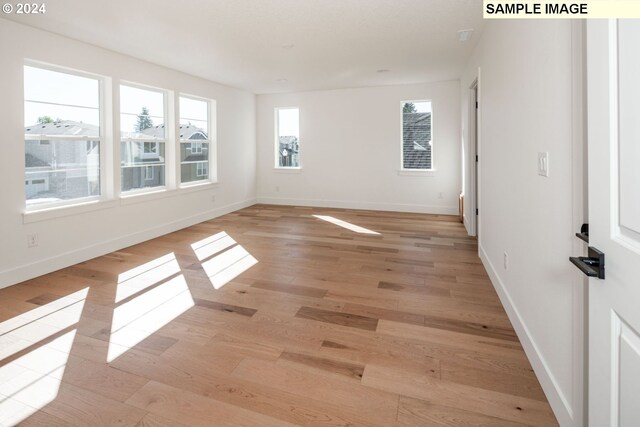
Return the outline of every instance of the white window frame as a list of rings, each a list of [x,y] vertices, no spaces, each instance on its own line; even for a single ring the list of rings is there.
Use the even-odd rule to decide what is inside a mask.
[[[25,215],[33,214],[39,211],[47,211],[60,208],[70,208],[91,203],[105,201],[112,197],[112,187],[107,184],[113,179],[106,164],[108,160],[107,154],[112,148],[111,139],[106,137],[111,122],[109,113],[105,109],[107,89],[111,87],[111,79],[105,76],[32,60],[26,59],[22,66],[26,66],[59,73],[96,80],[98,85],[99,135],[94,137],[79,135],[64,135],[24,134],[24,141],[31,140],[40,140],[55,141],[59,140],[98,141],[100,148],[99,158],[100,194],[95,196],[91,196],[59,201],[39,203],[29,206],[27,204],[25,195]],[[26,102],[42,102],[37,100],[29,100],[25,98],[23,89],[23,109]],[[24,169],[26,173],[26,164]]]
[[[145,138],[140,137],[126,138],[119,137],[120,142],[135,142],[142,143],[143,147],[143,154],[150,154],[146,150],[146,144],[155,144],[155,154],[159,154],[159,143],[165,143],[165,148],[164,165],[165,171],[164,175],[165,179],[164,185],[134,189],[123,191],[121,179],[119,191],[121,197],[125,197],[141,195],[147,193],[154,193],[160,191],[167,190],[170,185],[171,168],[170,149],[169,151],[170,129],[168,126],[170,120],[168,104],[169,104],[170,92],[165,89],[127,81],[121,81],[118,87],[119,92],[123,86],[125,86],[141,90],[161,93],[163,96],[163,115],[165,128],[164,138],[151,137]],[[123,114],[119,104],[117,110],[119,118]],[[151,179],[146,179],[147,174],[146,169],[151,165],[145,165],[144,177],[146,181]],[[122,166],[119,160],[120,170],[120,176],[122,176]],[[118,135],[120,136],[121,129],[118,129]]]
[[[411,100],[404,100],[400,102],[400,164],[399,175],[422,175],[426,176],[430,175],[436,171],[435,165],[434,146],[433,142],[434,138],[434,123],[433,116],[434,104],[431,99],[415,99]],[[427,102],[431,104],[431,140],[428,142],[431,147],[431,168],[425,169],[404,168],[404,130],[403,109],[405,103],[422,103]]]
[[[207,140],[191,140],[180,137],[178,141],[178,148],[177,153],[181,153],[182,144],[190,144],[190,151],[194,154],[199,154],[203,152],[203,145],[208,144],[208,151],[207,155],[208,167],[208,177],[201,179],[187,182],[182,182],[182,178],[181,174],[182,164],[197,163],[203,162],[202,160],[183,163],[180,158],[180,154],[178,154],[176,161],[178,165],[178,181],[180,188],[184,188],[208,184],[217,183],[217,140],[215,136],[217,132],[215,117],[216,117],[216,100],[183,93],[178,93],[177,100],[176,128],[180,130],[180,122],[183,117],[179,107],[181,98],[189,99],[206,103],[207,107]],[[193,151],[194,144],[199,144],[200,151]],[[196,176],[199,177],[197,169],[198,167],[196,164]],[[198,120],[191,117],[191,120]],[[184,117],[188,120],[190,118]]]
[[[302,160],[301,149],[299,149],[298,156],[298,166],[280,166],[279,163],[280,154],[279,151],[279,126],[280,128],[279,111],[282,110],[298,110],[298,127],[300,130],[299,116],[300,118],[300,108],[295,106],[290,107],[275,107],[274,110],[274,169],[278,171],[287,171],[294,172],[302,170]],[[300,144],[300,131],[299,129],[298,142]]]

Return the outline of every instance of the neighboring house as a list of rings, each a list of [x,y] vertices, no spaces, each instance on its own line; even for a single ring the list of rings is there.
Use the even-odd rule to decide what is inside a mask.
[[[25,135],[42,135],[42,139],[30,140],[25,140],[25,164],[26,168],[25,183],[25,190],[28,205],[43,199],[51,200],[84,197],[99,194],[99,142],[90,140],[58,139],[50,139],[46,136],[80,135],[99,136],[99,130],[98,126],[71,121],[61,121],[59,122],[33,125],[25,128]]]
[[[432,169],[431,124],[431,112],[421,113],[416,112],[414,113],[403,113],[403,169]]]
[[[71,139],[47,138],[47,136],[81,135],[99,137],[99,126],[67,120],[52,123],[31,125],[25,128],[25,135],[42,135],[41,139],[34,140],[30,139],[25,140],[25,190],[28,203],[33,204],[42,201],[60,200],[86,197],[100,194],[99,142],[95,141]],[[165,185],[165,144],[154,139],[166,139],[164,125],[158,125],[140,132],[129,134],[127,139],[121,142],[122,191]],[[193,141],[180,143],[180,151],[182,182],[201,180],[208,177],[209,145],[207,141],[206,131],[191,125],[180,125],[181,138]]]
[[[179,126],[181,144],[180,145],[181,179],[182,183],[200,180],[208,178],[209,170],[209,148],[208,137],[206,131],[191,124],[184,124]],[[160,125],[145,129],[142,133],[159,138],[163,138],[165,134],[164,125]]]
[[[121,140],[121,187],[122,191],[128,191],[143,188],[165,186],[165,143],[163,142],[166,138],[164,129],[164,125],[158,125],[139,132],[126,133],[126,139]]]
[[[299,167],[299,142],[297,136],[279,136],[279,166],[286,167]]]

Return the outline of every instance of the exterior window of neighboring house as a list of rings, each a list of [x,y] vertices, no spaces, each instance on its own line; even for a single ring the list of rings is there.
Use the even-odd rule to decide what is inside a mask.
[[[215,181],[215,175],[209,166],[211,161],[215,166],[215,152],[212,148],[216,142],[209,135],[216,135],[212,124],[213,112],[215,101],[185,96],[180,96],[179,100],[180,152],[181,174],[181,183],[185,184],[209,180]]]
[[[121,165],[121,188],[122,192],[141,190],[165,186],[165,174],[166,168],[165,147],[167,139],[167,133],[165,125],[167,121],[166,106],[166,96],[165,91],[138,87],[130,85],[120,85]]]
[[[151,165],[147,165],[145,166],[144,167],[144,179],[148,181],[149,180],[153,180],[154,175],[153,171],[153,167],[155,167]]]
[[[432,133],[432,106],[430,101],[403,101],[401,105],[402,129],[402,169],[409,170],[433,170]]]
[[[275,111],[275,168],[300,168],[299,138],[299,108],[276,108]]]
[[[194,142],[195,143],[191,143],[191,153],[194,154],[202,154],[203,150],[202,143]]]
[[[143,149],[145,154],[157,154],[158,152],[158,143],[154,142],[144,142],[144,149]]]
[[[206,177],[208,173],[208,162],[198,162],[197,165],[197,176],[200,177]]]
[[[103,79],[78,72],[64,71],[51,67],[39,65],[24,65],[24,93],[25,189],[27,210],[76,203],[101,196],[101,164],[100,153],[103,148],[103,139],[100,125],[101,109],[100,85]]]

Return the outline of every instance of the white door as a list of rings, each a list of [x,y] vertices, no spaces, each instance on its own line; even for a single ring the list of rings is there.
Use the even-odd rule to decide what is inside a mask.
[[[590,227],[589,245],[605,253],[605,279],[590,278],[589,287],[589,426],[640,426],[640,159],[640,20],[590,20],[587,24],[588,138],[589,219]]]

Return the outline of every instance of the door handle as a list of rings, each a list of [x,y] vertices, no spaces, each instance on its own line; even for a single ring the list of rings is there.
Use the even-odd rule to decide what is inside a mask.
[[[570,257],[569,260],[585,274],[590,277],[597,277],[600,279],[605,279],[605,254],[594,247],[588,247],[588,257]]]

